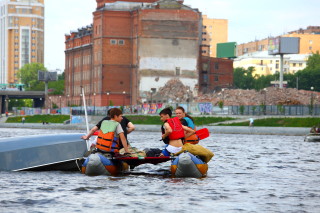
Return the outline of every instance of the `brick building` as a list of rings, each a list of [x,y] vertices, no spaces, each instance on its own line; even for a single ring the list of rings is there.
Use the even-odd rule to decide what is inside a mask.
[[[65,91],[69,104],[80,104],[81,86],[85,91],[88,105],[104,106],[109,105],[110,101],[115,105],[128,105],[140,103],[149,95],[151,91],[156,91],[172,78],[178,78],[192,89],[196,88],[198,80],[199,54],[200,50],[202,25],[200,12],[187,6],[183,5],[183,1],[169,0],[124,0],[120,1],[110,0],[97,0],[97,9],[93,13],[93,24],[66,35]]]
[[[199,73],[199,91],[202,93],[210,93],[214,91],[215,90],[219,90],[223,88],[229,88],[233,87],[233,60],[220,58],[215,58],[204,56],[202,56],[200,64],[201,64],[201,67]]]

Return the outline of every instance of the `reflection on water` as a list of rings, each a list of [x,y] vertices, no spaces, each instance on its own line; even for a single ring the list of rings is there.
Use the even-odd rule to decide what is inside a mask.
[[[88,177],[76,172],[0,172],[0,212],[125,212],[263,212],[320,212],[320,155],[319,151],[320,143],[311,143],[303,142],[303,137],[289,136],[239,135],[226,135],[218,134],[200,143],[215,152],[215,156],[209,164],[208,177],[200,179],[190,178],[170,178],[164,175],[164,170],[169,169],[169,162],[158,165],[142,165],[135,169],[136,176],[132,174],[116,177],[99,176],[95,177]],[[128,136],[132,145],[142,149],[146,147],[161,147],[160,133],[144,132],[135,132]],[[12,137],[16,135],[23,135],[74,132],[76,131],[48,130],[0,129],[0,137]]]

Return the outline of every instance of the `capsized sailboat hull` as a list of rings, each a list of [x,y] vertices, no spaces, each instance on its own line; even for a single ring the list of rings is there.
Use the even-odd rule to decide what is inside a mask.
[[[81,139],[82,133],[72,133],[70,134],[40,135],[6,138],[0,139],[0,171],[12,171],[35,170],[65,170],[67,171],[78,170],[79,159],[82,159],[84,154],[87,150],[87,146],[85,141]]]

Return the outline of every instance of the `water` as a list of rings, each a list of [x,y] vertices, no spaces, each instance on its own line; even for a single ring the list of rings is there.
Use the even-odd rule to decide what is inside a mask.
[[[200,179],[192,178],[171,178],[164,176],[162,170],[169,169],[169,162],[158,165],[143,165],[134,169],[138,172],[146,174],[111,177],[104,176],[90,177],[74,172],[0,172],[0,212],[141,212],[316,212],[320,212],[320,143],[311,143],[303,142],[303,137],[298,136],[232,135],[218,134],[200,143],[215,152],[215,156],[209,164],[208,177]],[[160,133],[144,132],[134,132],[128,136],[133,145],[141,149],[148,147],[160,147]],[[50,130],[0,129],[0,137],[11,137],[17,135],[25,135],[49,133],[54,133]],[[53,130],[57,133],[62,132],[76,132],[70,131]]]

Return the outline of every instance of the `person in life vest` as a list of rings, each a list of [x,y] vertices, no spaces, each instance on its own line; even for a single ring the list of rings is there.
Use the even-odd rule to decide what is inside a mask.
[[[172,118],[171,119],[172,113],[172,112],[170,108],[165,108],[159,113],[161,122],[164,122],[162,126],[162,139],[167,145],[160,156],[170,156],[171,152],[173,154],[182,150],[183,142],[185,136],[189,137],[191,135],[195,133],[195,131],[187,127],[182,125],[178,117]],[[186,131],[186,135],[185,134]]]
[[[124,132],[120,124],[121,120],[123,119],[122,116],[122,112],[119,108],[114,108],[110,110],[110,120],[104,120],[101,124],[100,128],[96,126],[91,129],[87,135],[81,137],[82,139],[87,140],[98,130],[100,129],[99,133],[98,136],[96,147],[98,151],[106,152],[114,154],[115,153],[119,153],[120,146],[120,142],[119,137],[120,139],[126,155],[128,152],[129,154],[127,141],[124,135]]]
[[[130,145],[128,140],[127,137],[128,134],[135,130],[135,126],[133,124],[129,119],[124,116],[121,117],[123,118],[120,123],[120,124],[124,132],[124,135],[127,140],[128,145]],[[102,122],[106,120],[110,120],[110,111],[113,109],[109,109],[107,113],[107,116],[105,117],[97,124],[96,125],[98,128],[99,130],[101,127]],[[96,144],[96,140],[95,140],[92,145],[93,146],[97,145]],[[120,148],[123,148],[122,143],[120,143]]]
[[[193,118],[186,113],[184,108],[180,106],[178,107],[177,107],[175,111],[176,115],[180,120],[182,124],[183,125],[188,127],[194,130],[196,130],[196,129]],[[184,143],[188,143],[195,144],[199,143],[199,139],[197,135],[195,134],[194,134],[190,136],[185,138]]]

